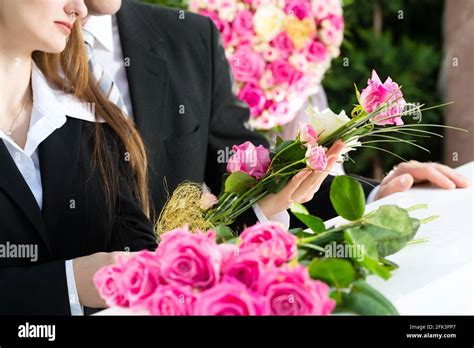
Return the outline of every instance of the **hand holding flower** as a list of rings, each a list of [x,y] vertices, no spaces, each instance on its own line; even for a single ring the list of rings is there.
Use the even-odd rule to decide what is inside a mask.
[[[287,209],[293,203],[305,203],[311,200],[317,192],[323,182],[329,174],[339,155],[343,150],[345,145],[342,141],[338,141],[326,152],[327,164],[323,171],[317,170],[306,169],[295,175],[279,193],[275,194],[269,194],[258,202],[258,204],[265,216],[269,217]]]

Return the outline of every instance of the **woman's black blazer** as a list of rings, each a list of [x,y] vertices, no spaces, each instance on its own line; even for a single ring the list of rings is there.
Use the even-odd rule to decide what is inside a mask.
[[[0,252],[0,306],[0,314],[70,315],[70,310],[65,267],[66,260],[98,252],[152,250],[157,246],[152,224],[143,213],[132,194],[128,181],[129,163],[107,124],[101,124],[105,135],[104,148],[112,152],[117,169],[120,173],[118,193],[111,203],[112,214],[107,207],[104,182],[98,170],[93,170],[91,164],[93,144],[93,134],[96,124],[68,117],[67,122],[41,143],[38,149],[43,193],[43,206],[41,210],[34,197],[5,146],[4,142],[0,140]],[[37,260],[15,256],[11,251],[25,249],[24,245],[37,246]]]

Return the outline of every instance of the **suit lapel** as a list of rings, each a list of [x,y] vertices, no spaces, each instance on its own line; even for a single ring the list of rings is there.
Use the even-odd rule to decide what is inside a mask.
[[[50,252],[52,251],[51,237],[48,232],[44,223],[41,211],[32,193],[13,160],[4,143],[0,138],[0,162],[2,165],[2,171],[0,174],[0,189],[4,191],[25,215],[32,224],[40,236]]]
[[[43,192],[43,207],[42,211],[45,224],[50,232],[52,238],[61,212],[68,208],[71,200],[75,199],[71,195],[72,184],[77,171],[82,125],[82,121],[77,120],[72,118],[68,118],[66,123],[60,128],[55,131],[39,145],[39,154]]]
[[[130,1],[124,1],[122,8],[117,15],[117,19],[123,53],[126,65],[126,70],[133,108],[134,119],[137,126],[149,151],[150,163],[154,168],[158,162],[158,150],[160,146],[160,142],[165,132],[161,118],[166,116],[169,85],[170,81],[167,62],[163,54],[164,50],[164,41],[156,29],[148,24]]]

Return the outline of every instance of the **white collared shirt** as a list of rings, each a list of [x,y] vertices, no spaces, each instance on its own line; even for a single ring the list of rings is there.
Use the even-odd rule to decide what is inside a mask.
[[[33,97],[33,104],[28,132],[25,146],[23,150],[16,143],[0,129],[0,136],[17,167],[31,191],[38,205],[39,209],[42,209],[43,199],[43,192],[41,178],[41,165],[38,154],[38,146],[46,139],[57,129],[63,126],[67,121],[67,117],[75,118],[91,122],[96,122],[95,116],[92,110],[84,103],[74,97],[59,90],[54,89],[48,82],[40,70],[33,63],[31,79]],[[79,302],[74,276],[72,264],[72,260],[67,260],[65,264],[69,299],[70,300],[71,312],[74,315],[83,315],[83,310]]]

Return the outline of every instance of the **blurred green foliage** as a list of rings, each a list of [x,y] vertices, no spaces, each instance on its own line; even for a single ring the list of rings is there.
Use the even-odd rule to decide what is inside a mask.
[[[157,4],[162,6],[174,8],[178,8],[185,9],[187,8],[188,0],[142,0],[142,2]]]
[[[354,82],[361,91],[365,86],[373,68],[375,68],[383,82],[389,76],[403,87],[403,93],[407,102],[433,106],[441,103],[437,90],[437,81],[442,58],[441,29],[443,6],[443,0],[344,0],[345,38],[339,58],[333,61],[331,69],[326,74],[323,84],[332,110],[338,112],[343,108],[349,115],[355,102]],[[384,152],[365,148],[350,154],[354,162],[348,161],[345,166],[348,172],[369,176],[379,175],[390,169],[401,160]],[[409,145],[388,143],[380,144],[371,144],[391,151],[407,159],[416,159],[422,161],[441,161],[442,140],[436,136],[431,138],[417,138],[418,144],[428,148],[431,154]],[[423,114],[422,123],[434,123],[443,124],[442,109],[434,109]],[[148,2],[176,8],[186,8],[188,0],[142,0]],[[404,117],[405,123],[416,123],[409,117]]]

